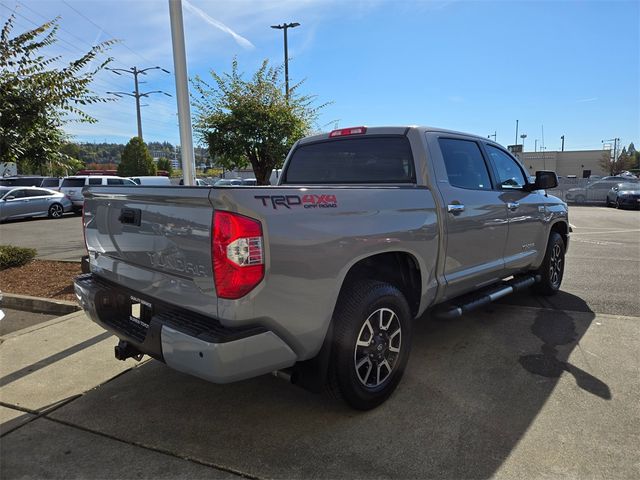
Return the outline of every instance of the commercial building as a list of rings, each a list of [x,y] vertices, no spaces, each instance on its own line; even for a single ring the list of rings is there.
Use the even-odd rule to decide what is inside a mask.
[[[518,152],[516,155],[533,176],[537,170],[548,170],[555,171],[558,176],[575,176],[578,178],[588,178],[592,175],[604,176],[609,175],[608,171],[603,170],[599,163],[604,155],[610,155],[610,150],[584,150],[580,151],[555,151],[533,152]]]

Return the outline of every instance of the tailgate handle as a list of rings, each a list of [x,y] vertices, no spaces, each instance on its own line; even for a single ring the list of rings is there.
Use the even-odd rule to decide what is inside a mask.
[[[119,221],[123,224],[129,224],[139,226],[141,225],[141,209],[135,209],[123,208],[119,217]]]

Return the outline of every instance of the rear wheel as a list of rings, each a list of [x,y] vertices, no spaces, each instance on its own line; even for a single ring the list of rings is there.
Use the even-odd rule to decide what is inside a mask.
[[[559,291],[563,276],[564,269],[565,249],[565,245],[561,235],[556,232],[551,232],[545,256],[542,264],[536,273],[541,276],[541,281],[535,284],[534,288],[537,293],[548,296],[554,295]]]
[[[329,375],[329,390],[333,394],[344,399],[351,407],[362,410],[372,409],[384,402],[393,392],[401,380],[409,355],[411,344],[412,319],[409,307],[405,298],[397,288],[387,283],[365,280],[349,287],[341,293],[334,317],[334,343]]]
[[[49,207],[48,212],[48,217],[57,219],[62,217],[64,213],[64,209],[62,205],[57,203],[54,203]]]

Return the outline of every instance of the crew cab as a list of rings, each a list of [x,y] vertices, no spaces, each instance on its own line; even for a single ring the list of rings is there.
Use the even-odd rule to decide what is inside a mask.
[[[400,382],[411,349],[412,323],[427,311],[450,319],[517,290],[533,287],[538,294],[551,295],[560,290],[570,233],[566,203],[544,192],[558,183],[554,172],[537,172],[533,184],[519,161],[500,145],[482,137],[442,129],[414,127],[345,128],[299,140],[293,145],[275,187],[165,187],[89,186],[85,191],[83,222],[91,272],[75,279],[75,293],[90,318],[121,339],[114,352],[119,359],[149,355],[173,368],[216,383],[231,382],[274,372],[314,392],[327,388],[357,409],[371,409],[386,400]]]

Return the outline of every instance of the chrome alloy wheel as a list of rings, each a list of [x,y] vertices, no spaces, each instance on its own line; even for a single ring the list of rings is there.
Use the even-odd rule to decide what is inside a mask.
[[[562,250],[560,245],[556,244],[553,247],[549,264],[549,276],[552,286],[557,288],[560,284],[562,276],[563,270],[563,265]]]
[[[57,204],[53,204],[49,209],[50,213],[53,218],[60,218],[63,214],[63,208],[61,205]]]
[[[400,321],[396,313],[388,308],[379,308],[370,315],[363,324],[357,337],[354,352],[354,367],[359,380],[366,388],[376,388],[385,382],[391,374],[398,360],[402,342],[402,331]]]

